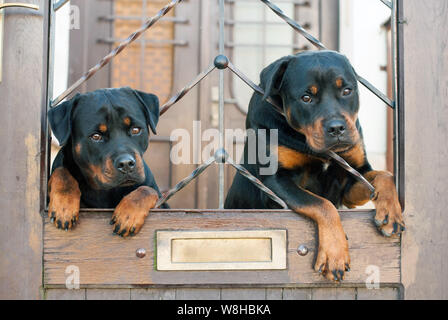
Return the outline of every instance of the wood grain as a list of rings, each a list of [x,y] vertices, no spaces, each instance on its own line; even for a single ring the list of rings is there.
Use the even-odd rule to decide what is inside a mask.
[[[40,215],[41,117],[43,112],[42,95],[45,90],[45,62],[46,56],[44,27],[47,18],[44,13],[48,11],[48,1],[40,1],[40,11],[18,8],[7,8],[2,10],[4,17],[3,61],[2,80],[0,84],[0,108],[2,115],[0,119],[0,192],[0,210],[2,218],[0,227],[0,299],[39,299],[42,282],[42,219]],[[36,4],[36,0],[25,0],[19,2]]]
[[[200,211],[155,210],[149,216],[140,234],[132,238],[124,239],[113,235],[109,222],[111,213],[105,210],[98,212],[81,212],[80,224],[74,231],[68,232],[59,230],[46,223],[44,227],[44,282],[47,287],[57,287],[65,284],[65,270],[68,265],[79,266],[81,287],[122,287],[180,285],[226,285],[237,284],[256,285],[333,286],[312,270],[316,250],[315,227],[312,222],[290,211]],[[287,229],[288,244],[287,263],[287,270],[271,271],[156,271],[154,265],[155,230],[255,230],[276,228]],[[400,280],[399,260],[400,256],[400,243],[398,239],[386,239],[379,235],[372,222],[373,212],[346,212],[341,214],[343,225],[349,239],[352,269],[341,286],[364,285],[366,277],[366,266],[377,265],[381,273],[381,283],[398,284]],[[304,257],[297,255],[296,250],[301,243],[309,247],[310,253]],[[146,258],[137,258],[135,252],[138,248],[145,248],[147,252]]]
[[[405,179],[406,194],[405,215],[407,230],[403,236],[403,246],[402,275],[406,299],[448,299],[448,279],[446,275],[448,262],[447,239],[448,218],[446,211],[448,200],[446,195],[448,176],[448,53],[448,1],[444,0],[421,1],[415,0],[403,0],[404,65],[405,123],[405,162],[406,166]]]
[[[233,300],[322,300],[326,299],[337,300],[396,300],[401,298],[400,288],[387,287],[378,289],[356,288],[261,288],[249,288],[242,288],[232,289],[226,288],[218,289],[202,288],[177,288],[165,289],[161,288],[137,289],[81,289],[77,290],[59,289],[46,289],[46,300],[79,300],[112,299],[128,299],[130,290],[130,300],[163,300],[186,299],[190,300],[194,299]]]

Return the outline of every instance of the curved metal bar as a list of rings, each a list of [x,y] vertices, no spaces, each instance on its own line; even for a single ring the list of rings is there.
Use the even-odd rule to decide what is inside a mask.
[[[259,0],[268,6],[275,14],[281,18],[295,30],[303,36],[310,42],[319,49],[323,50],[327,49],[319,40],[310,34],[300,25],[295,21],[284,14],[282,10],[270,1],[268,0]],[[389,106],[389,107],[394,108],[395,106],[394,102],[385,95],[364,78],[358,75],[357,76],[359,82],[363,85],[375,95]]]
[[[172,8],[183,0],[172,0],[169,4],[162,8],[156,15],[152,17],[138,30],[129,36],[126,40],[121,43],[113,50],[99,61],[98,64],[93,67],[88,71],[79,79],[71,86],[60,95],[56,99],[51,102],[51,107],[55,107],[57,105],[70,94],[78,88],[82,84],[90,78],[97,72],[106,65],[116,56],[134,41],[142,35],[145,31],[151,27],[172,9]]]
[[[70,1],[68,0],[61,0],[53,4],[53,9],[55,12],[59,10],[61,8]]]
[[[228,157],[228,153],[222,148],[216,151],[213,157],[209,158],[205,163],[197,167],[190,175],[179,182],[175,187],[171,189],[162,197],[156,202],[155,208],[159,207],[187,185],[196,178],[212,164],[215,162],[218,164],[222,164],[227,163],[231,165],[236,169],[245,177],[251,181],[255,186],[267,194],[267,196],[280,205],[284,209],[288,209],[287,205],[283,200],[278,197],[258,179],[252,175],[249,171],[240,165],[235,163],[232,159]]]
[[[228,68],[244,82],[256,92],[264,96],[265,94],[264,90],[253,82],[243,73],[239,70],[229,61]],[[267,101],[275,107],[276,111],[277,111],[283,115],[284,115],[282,107],[276,104],[274,100],[269,97],[265,100]]]
[[[182,180],[173,188],[168,191],[163,197],[158,200],[155,206],[155,208],[157,208],[167,201],[176,193],[182,189],[198,176],[204,171],[212,164],[215,162],[215,157],[211,157],[203,164],[199,166],[188,176]]]
[[[268,197],[277,203],[284,209],[288,209],[288,207],[286,203],[281,199],[272,191],[263,184],[260,180],[255,177],[241,165],[235,163],[232,159],[228,158],[227,162],[235,168],[241,174],[246,178],[252,182],[255,186],[264,192],[265,192]]]
[[[322,50],[327,48],[320,42],[320,41],[309,33],[300,25],[294,20],[290,18],[285,14],[284,14],[282,10],[270,1],[268,0],[259,0],[261,1],[265,4],[277,15],[281,18],[295,30],[298,32],[314,45],[320,49]]]
[[[381,2],[391,9],[392,9],[393,5],[392,7],[392,2],[388,0],[380,0]]]
[[[390,107],[393,108],[395,108],[395,103],[379,90],[368,81],[364,78],[357,74],[356,75],[357,77],[359,82],[365,86],[368,89],[375,95]]]
[[[179,101],[181,99],[195,86],[204,78],[216,68],[212,63],[208,68],[208,69],[199,74],[193,81],[193,82],[186,86],[182,89],[162,106],[161,105],[160,110],[159,114],[162,115],[173,105]]]
[[[353,168],[341,157],[334,152],[332,151],[328,151],[327,154],[330,157],[351,174],[359,181],[367,186],[371,192],[371,198],[373,198],[375,192],[375,188],[366,180],[364,176],[363,176],[357,171]]]

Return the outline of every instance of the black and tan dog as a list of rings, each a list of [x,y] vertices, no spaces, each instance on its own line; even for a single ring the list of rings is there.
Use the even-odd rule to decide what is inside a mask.
[[[115,234],[123,236],[134,235],[139,232],[150,209],[154,207],[160,195],[159,189],[149,168],[143,160],[143,154],[148,147],[149,137],[149,127],[154,134],[159,117],[159,99],[154,95],[140,92],[127,87],[117,89],[103,89],[84,94],[78,94],[70,100],[49,111],[49,121],[54,134],[62,147],[53,163],[52,172],[49,182],[49,204],[48,211],[49,217],[56,227],[67,230],[73,228],[78,221],[80,206],[95,208],[115,208],[111,223]]]
[[[359,98],[356,75],[347,58],[337,52],[329,51],[307,52],[282,58],[265,68],[261,74],[261,86],[265,91],[265,97],[255,93],[250,102],[246,123],[247,129],[278,129],[278,143],[277,150],[270,150],[271,154],[277,152],[278,158],[278,171],[272,175],[259,175],[260,161],[254,164],[248,164],[248,147],[246,142],[244,154],[244,166],[287,203],[291,209],[314,220],[318,225],[319,248],[314,269],[332,280],[343,280],[345,271],[349,271],[350,261],[347,241],[337,209],[342,204],[350,208],[366,204],[370,199],[370,192],[364,185],[354,180],[349,173],[336,164],[329,161],[324,152],[331,150],[337,153],[362,174],[375,187],[376,191],[373,201],[376,207],[375,223],[385,236],[401,233],[404,229],[400,205],[394,183],[393,176],[387,172],[373,170],[366,157],[361,128],[358,120]],[[278,208],[278,205],[243,177],[237,173],[226,200],[225,208]],[[269,97],[282,107],[281,113],[265,100]],[[269,136],[266,147],[269,148]]]

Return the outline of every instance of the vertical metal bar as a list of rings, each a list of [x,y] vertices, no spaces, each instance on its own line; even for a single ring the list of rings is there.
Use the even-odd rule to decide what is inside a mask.
[[[298,49],[299,45],[299,34],[296,32],[292,32],[292,41],[293,47],[291,50],[291,54],[295,54],[296,53],[295,48],[297,47]],[[295,2],[293,5],[293,9],[292,14],[294,18],[294,20],[298,21],[299,19],[299,14],[300,8]]]
[[[397,98],[397,44],[397,0],[393,0],[392,2],[391,13],[391,29],[392,37],[391,41],[392,41],[391,47],[392,51],[392,71],[393,75],[392,88],[393,95],[392,99],[396,104]]]
[[[44,211],[47,205],[47,196],[48,176],[50,171],[51,153],[51,132],[47,120],[47,110],[52,98],[48,95],[49,85],[49,73],[51,69],[50,60],[51,55],[49,50],[52,48],[50,36],[50,32],[52,24],[51,17],[53,13],[53,3],[50,1],[43,5],[44,17],[43,41],[45,50],[44,70],[46,73],[43,78],[45,82],[42,89],[42,107],[41,124],[40,169],[40,211],[42,216],[45,215]]]
[[[220,68],[219,73],[219,129],[220,135],[219,144],[219,148],[222,149],[224,148],[224,70]],[[219,55],[225,55],[224,48],[224,25],[225,15],[224,0],[219,0]],[[219,208],[222,209],[224,208],[224,163],[218,163],[219,171]]]
[[[395,102],[394,117],[394,161],[395,181],[398,188],[399,199],[403,210],[405,205],[404,198],[405,185],[404,182],[404,176],[405,172],[404,159],[405,146],[404,142],[404,103],[403,80],[403,41],[402,37],[403,27],[401,22],[403,1],[401,0],[392,0],[392,15],[391,20],[392,42],[393,93]]]
[[[395,181],[397,187],[398,185],[398,181],[397,177],[399,176],[398,156],[397,153],[398,149],[397,120],[397,111],[398,107],[397,94],[397,60],[396,62],[397,56],[397,27],[396,29],[397,23],[397,6],[396,0],[392,0],[390,8],[391,8],[391,45],[392,57],[391,61],[392,75],[392,99],[395,103],[395,108],[393,111],[393,123],[394,127],[393,134],[394,169]]]
[[[54,70],[55,52],[56,12],[54,6],[53,1],[50,1],[49,9],[49,13],[48,24],[49,24],[48,35],[49,39],[48,46],[47,87],[47,91],[46,110],[50,110],[53,98],[54,92],[53,88],[54,86]],[[48,121],[45,125],[47,126],[46,130],[47,134],[47,148],[46,169],[47,177],[51,174],[51,143],[52,139],[51,132],[48,127]],[[47,188],[47,180],[44,184],[45,188],[45,195]],[[45,209],[47,205],[45,196],[44,203]]]
[[[262,15],[262,22],[263,20],[262,27],[262,66],[263,66],[267,63],[266,59],[267,53],[266,54],[267,48],[266,46],[267,42],[267,26],[266,28],[267,20],[267,9],[268,8],[264,7],[261,9],[263,10]]]
[[[143,35],[141,39],[140,56],[140,66],[139,70],[140,76],[139,75],[140,85],[140,89],[144,91],[145,91],[144,82],[144,77],[145,71],[144,73],[145,59],[145,52],[146,46],[145,35]],[[147,0],[143,0],[142,3],[142,12],[141,19],[142,25],[145,23],[147,14]]]

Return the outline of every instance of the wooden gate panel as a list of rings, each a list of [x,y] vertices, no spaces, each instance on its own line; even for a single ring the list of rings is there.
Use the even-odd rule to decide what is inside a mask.
[[[177,289],[81,289],[77,290],[59,289],[47,289],[46,299],[51,300],[77,300],[108,299],[139,300],[268,300],[373,300],[397,300],[401,298],[402,294],[400,288],[382,288],[378,289],[356,288],[233,288],[229,289],[195,288],[181,288]]]
[[[398,239],[383,239],[372,225],[373,212],[343,213],[342,218],[351,248],[352,270],[340,286],[324,280],[312,270],[316,247],[315,228],[313,223],[289,211],[255,212],[229,212],[189,210],[181,210],[153,211],[141,233],[136,237],[124,240],[111,234],[110,219],[111,211],[106,210],[86,211],[81,214],[81,224],[72,232],[63,232],[45,224],[44,257],[44,281],[48,299],[57,299],[61,297],[91,300],[96,299],[225,299],[229,298],[244,299],[368,299],[386,298],[395,299],[400,297],[400,243]],[[237,230],[262,228],[288,229],[288,269],[278,271],[157,271],[154,267],[155,246],[154,239],[156,230]],[[196,116],[204,112],[196,105],[203,87],[190,93],[177,108],[181,109],[190,105],[187,118],[183,112],[172,112],[162,119],[160,129],[166,137],[174,125],[187,128]],[[202,71],[195,63],[185,66],[185,48],[174,50],[175,65],[182,66],[174,70],[174,76],[177,80],[175,87],[186,84],[196,72],[185,71]],[[80,267],[82,290],[69,290],[63,289],[66,280],[65,267],[72,264]],[[381,271],[382,289],[373,291],[365,289],[366,269],[370,265],[377,265]],[[199,40],[195,33],[188,33],[189,41],[198,57]],[[312,251],[305,257],[298,256],[296,251],[298,244],[306,244]],[[204,204],[193,197],[179,195],[177,204],[198,202]],[[146,248],[147,256],[142,259],[135,257],[136,248]],[[120,74],[126,75],[130,68],[117,69],[115,78],[120,80]],[[191,171],[185,167],[174,173],[182,178]],[[193,183],[187,192],[198,193]],[[184,13],[198,8],[184,7]],[[184,30],[188,26],[176,26]],[[169,176],[164,170],[163,177]],[[137,55],[130,55],[136,60]],[[200,56],[207,56],[209,52]]]
[[[79,267],[82,287],[126,287],[160,285],[218,285],[257,284],[261,286],[268,284],[303,285],[328,285],[329,282],[325,280],[312,269],[316,248],[315,227],[312,222],[290,211],[243,211],[239,212],[227,211],[198,211],[154,210],[147,219],[145,226],[136,237],[125,239],[113,235],[109,223],[112,212],[83,212],[80,218],[81,224],[72,232],[64,232],[47,223],[44,234],[44,281],[46,286],[52,287],[65,286],[67,266],[72,265]],[[155,230],[268,230],[270,229],[287,229],[287,269],[266,271],[156,271],[155,266]],[[373,212],[344,212],[342,216],[342,223],[349,239],[352,267],[343,285],[365,285],[367,267],[372,265],[379,267],[381,284],[400,284],[400,239],[386,239],[378,233],[372,222]],[[307,256],[298,256],[297,249],[300,244],[306,245],[310,251]],[[143,258],[135,257],[138,248],[145,248],[147,255]]]

